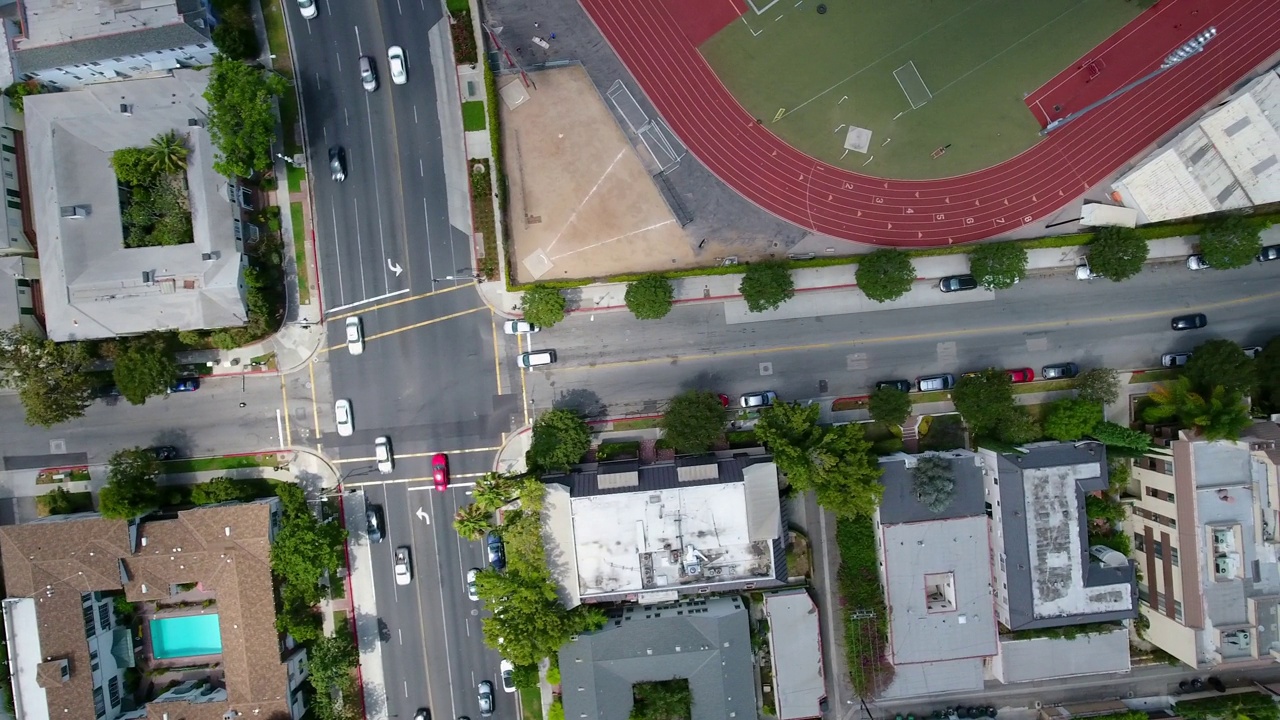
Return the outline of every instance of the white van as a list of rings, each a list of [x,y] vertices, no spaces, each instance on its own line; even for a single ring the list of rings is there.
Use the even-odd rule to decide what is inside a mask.
[[[547,365],[555,363],[557,358],[555,349],[548,349],[550,350],[534,351],[522,353],[518,358],[518,363],[521,368],[526,369]]]

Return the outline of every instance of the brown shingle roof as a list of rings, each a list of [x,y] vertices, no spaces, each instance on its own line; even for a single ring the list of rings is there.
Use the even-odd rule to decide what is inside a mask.
[[[94,715],[88,651],[81,612],[81,593],[124,590],[129,601],[166,599],[173,585],[199,581],[205,589],[216,594],[223,648],[223,667],[228,702],[193,704],[182,702],[152,703],[147,717],[175,720],[219,719],[231,709],[255,718],[289,717],[288,680],[277,631],[269,560],[271,504],[262,502],[203,507],[179,512],[177,518],[139,523],[136,552],[130,552],[128,522],[98,518],[74,518],[0,527],[0,555],[10,596],[35,598],[43,661],[68,660],[71,672],[68,681],[45,686],[51,716],[89,718]]]

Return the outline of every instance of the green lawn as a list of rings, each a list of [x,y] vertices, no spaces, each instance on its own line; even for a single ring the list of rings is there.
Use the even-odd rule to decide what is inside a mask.
[[[614,431],[627,430],[634,430],[656,428],[658,425],[658,418],[641,418],[642,419],[612,421],[610,429]]]
[[[482,101],[471,101],[462,103],[462,114],[464,129],[466,131],[478,131],[486,129],[486,110]]]
[[[294,76],[287,33],[280,0],[264,0],[262,7],[269,48],[272,55],[272,68],[290,81],[291,86],[280,99],[280,111],[286,154],[293,155],[301,150],[296,141],[297,137],[298,108],[296,91],[292,85]]]
[[[828,3],[829,12],[819,16],[811,4],[780,3],[761,17],[749,12],[705,43],[701,49],[714,71],[746,109],[792,146],[843,168],[891,178],[930,178],[951,176],[987,167],[1027,149],[1039,139],[1039,127],[1022,99],[1139,14],[1137,4],[1115,0],[1061,0],[1055,3],[1020,0],[899,0],[873,3]],[[893,72],[912,61],[933,98],[914,111]],[[868,153],[850,152],[842,159],[845,130],[840,125],[860,126],[873,131]],[[950,145],[945,154],[935,160],[933,150]]]
[[[447,0],[446,5],[449,13],[455,13],[469,10],[469,0]]]
[[[306,245],[304,221],[304,209],[301,202],[292,202],[290,206],[294,253],[297,269],[297,278],[300,304],[309,304],[309,295],[308,266],[305,249]]]
[[[1056,379],[1058,380],[1039,381],[1028,383],[1021,383],[1013,385],[1013,392],[1016,394],[1057,391],[1073,389],[1077,382],[1073,379]]]
[[[278,463],[279,457],[274,452],[255,455],[239,455],[175,460],[161,463],[162,472],[166,474],[192,473],[196,472],[258,467],[273,467]]]
[[[304,168],[299,167],[289,164],[287,170],[287,174],[288,186],[290,193],[296,193],[301,191],[301,183],[306,177],[306,172]]]
[[[67,498],[71,506],[70,514],[92,511],[93,507],[92,495],[89,491],[81,492],[69,493]],[[36,498],[37,517],[48,517],[51,513],[50,502],[51,498],[47,495],[41,495]]]

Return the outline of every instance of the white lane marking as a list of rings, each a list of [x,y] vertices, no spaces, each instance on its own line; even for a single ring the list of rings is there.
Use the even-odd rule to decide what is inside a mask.
[[[363,259],[362,242],[362,234],[360,230],[358,199],[353,198],[353,202],[356,222],[355,224],[357,243],[357,260]],[[367,295],[367,288],[363,271],[363,265],[359,264],[362,289],[362,295]]]
[[[341,53],[335,53],[338,67],[339,67],[339,72],[341,75],[342,71]],[[319,78],[319,74],[317,72],[317,78]]]
[[[336,215],[336,205],[331,205],[331,210],[333,226],[333,244],[337,260],[336,264],[338,275],[338,283],[340,295],[339,300],[345,303],[345,292],[342,280],[342,265],[340,249],[341,245]]]
[[[424,195],[423,199],[425,232],[426,236],[426,243],[428,252],[429,272],[430,278],[435,279],[432,248],[431,235],[430,229],[431,225],[428,209],[427,199]]]
[[[329,314],[346,309],[386,299],[409,292],[408,288],[370,298],[365,299],[339,306],[327,308],[327,314]],[[365,483],[368,484],[384,484],[382,483]],[[353,484],[347,484],[348,487],[353,487]]]
[[[356,36],[357,42],[358,53],[362,56],[364,55],[361,43],[359,30],[358,26],[353,26],[354,31]]]
[[[403,681],[404,687],[404,695],[407,699],[408,695],[408,692],[407,681],[407,680]]]
[[[419,158],[419,162],[420,178],[425,178],[425,173],[424,166],[422,158]]]
[[[428,513],[420,506],[417,510],[415,514],[418,518],[422,519],[426,524],[430,525],[430,517]]]
[[[367,124],[369,133],[375,192],[375,197],[381,198],[378,167],[377,166],[376,154],[373,150],[376,146],[372,121],[370,94],[366,93],[366,102]],[[380,244],[382,257],[388,257],[385,248],[385,234],[382,214],[379,207],[377,214]],[[388,271],[384,266],[382,270],[384,277],[384,290],[390,291]],[[363,264],[361,271],[363,279]]]
[[[417,112],[416,105],[413,105],[413,112],[415,124],[419,123]]]
[[[403,9],[402,9],[400,0],[397,0],[397,6],[399,11],[402,16],[403,14]]]
[[[343,110],[344,116],[344,121],[345,125],[350,126],[350,122],[349,113],[345,106]]]
[[[401,628],[397,628],[397,632],[399,640],[399,642],[402,646],[404,644],[403,637],[403,632]]]
[[[443,633],[446,657],[445,664],[448,676],[450,692],[451,716],[458,717],[456,705],[456,695],[451,689],[455,687],[452,675],[452,665],[449,646],[449,633],[446,627]],[[437,572],[438,580],[437,587],[440,599],[440,609],[445,608],[443,593],[443,579],[441,567],[441,563],[437,562]],[[435,525],[431,525],[432,547],[439,548]],[[425,623],[422,619],[421,612],[422,605],[419,603],[420,622],[423,626],[423,636],[425,641]],[[424,666],[428,666],[426,655],[426,647],[424,642],[423,654]],[[413,527],[411,523],[410,528],[413,534]]]

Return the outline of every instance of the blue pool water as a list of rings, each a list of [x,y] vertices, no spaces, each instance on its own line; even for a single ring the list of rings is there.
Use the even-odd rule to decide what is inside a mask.
[[[207,614],[153,619],[150,622],[151,643],[154,658],[166,659],[204,655],[220,654],[222,650],[219,619],[218,614]]]

